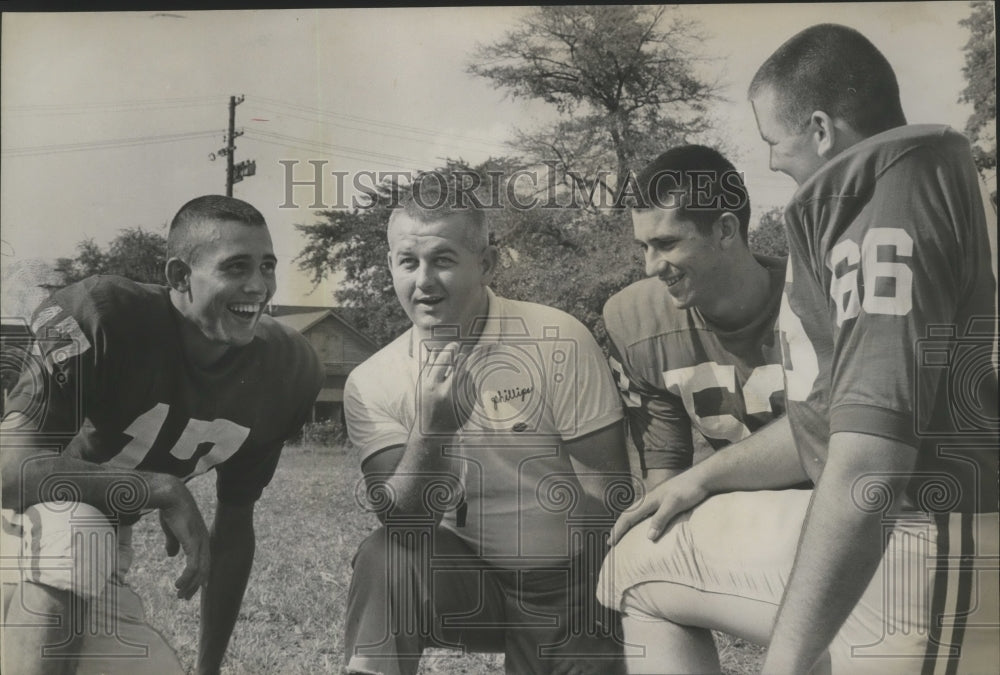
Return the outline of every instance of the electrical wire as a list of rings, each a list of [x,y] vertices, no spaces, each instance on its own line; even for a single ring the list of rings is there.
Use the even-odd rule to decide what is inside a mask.
[[[20,157],[71,152],[120,148],[187,140],[203,137],[225,134],[225,130],[216,129],[203,131],[160,135],[156,136],[150,135],[130,138],[114,139],[108,139],[100,141],[6,148],[0,151],[0,155],[7,157]]]
[[[253,139],[308,151],[321,151],[353,159],[376,159],[384,162],[417,165],[424,165],[429,163],[425,160],[420,160],[415,158],[370,151],[358,148],[308,139],[256,129],[247,129],[244,136]]]
[[[139,99],[130,101],[77,103],[42,104],[6,105],[0,108],[6,114],[34,114],[38,115],[71,114],[98,112],[125,112],[161,109],[173,109],[183,107],[193,107],[226,103],[227,97],[217,95],[205,97],[184,97],[165,99]]]
[[[319,124],[325,124],[363,133],[376,134],[381,137],[393,138],[414,143],[428,144],[428,139],[406,136],[379,129],[368,129],[339,122],[325,120],[292,113],[271,104],[255,101],[256,105],[268,113]],[[473,147],[469,145],[461,145],[467,150],[479,152],[485,151],[482,147]],[[448,135],[448,141],[452,145],[457,147],[461,144],[452,144],[452,137]],[[437,138],[441,139],[442,133],[437,132]]]
[[[366,124],[378,127],[410,132],[437,138],[442,135],[442,131],[366,118],[358,116],[334,112],[313,107],[290,103],[276,99],[247,94],[247,100],[261,101],[282,107],[303,112],[309,112],[320,116],[346,120],[356,123]],[[454,134],[449,134],[449,139],[469,141],[496,149],[510,150],[507,145],[494,142],[479,138]]]

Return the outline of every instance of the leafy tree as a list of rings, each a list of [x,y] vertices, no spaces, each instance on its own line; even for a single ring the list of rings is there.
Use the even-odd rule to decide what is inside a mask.
[[[773,256],[788,256],[788,245],[783,218],[783,209],[779,207],[774,207],[764,213],[761,217],[756,227],[752,227],[748,233],[748,242],[751,249],[755,252]]]
[[[513,98],[538,99],[555,106],[564,119],[553,128],[522,135],[521,144],[536,158],[557,157],[567,183],[583,180],[591,187],[604,179],[593,172],[594,161],[606,168],[612,168],[616,186],[623,186],[628,172],[647,162],[661,150],[707,130],[705,106],[715,98],[715,85],[698,77],[694,70],[700,59],[693,50],[701,38],[694,23],[675,13],[668,22],[666,15],[677,10],[666,6],[548,6],[539,8],[497,43],[478,47],[468,68],[469,72],[489,79]]]
[[[342,273],[343,279],[334,294],[336,301],[348,310],[346,314],[358,329],[381,345],[386,344],[403,331],[410,323],[396,299],[387,264],[388,245],[386,234],[389,210],[385,205],[377,204],[369,208],[355,208],[351,210],[326,210],[315,213],[325,221],[313,224],[299,224],[294,227],[306,236],[307,244],[296,259],[301,270],[309,273],[314,283],[318,283],[328,275]]]
[[[166,238],[157,233],[146,231],[139,227],[123,229],[111,242],[105,252],[90,237],[78,243],[75,258],[58,258],[54,270],[62,278],[59,288],[96,274],[115,274],[140,282],[163,284],[166,258]]]
[[[995,170],[997,158],[996,129],[996,50],[994,4],[989,2],[971,2],[972,14],[958,23],[970,30],[970,37],[964,48],[965,62],[963,70],[967,83],[959,98],[960,102],[973,104],[973,113],[966,124],[966,133],[973,142],[976,162],[981,172]]]
[[[595,213],[573,208],[562,208],[550,211],[539,209],[523,212],[520,226],[535,232],[532,236],[524,232],[517,236],[512,232],[498,232],[497,243],[501,252],[501,269],[493,286],[504,297],[540,303],[563,310],[580,320],[601,343],[605,341],[606,333],[601,316],[603,305],[611,295],[642,277],[644,271],[633,239],[629,212],[621,209]]]

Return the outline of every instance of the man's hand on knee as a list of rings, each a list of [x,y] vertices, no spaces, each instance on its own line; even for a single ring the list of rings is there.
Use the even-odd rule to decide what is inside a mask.
[[[649,516],[647,537],[652,540],[658,539],[671,521],[679,515],[695,507],[707,498],[708,493],[691,471],[687,471],[662,483],[650,491],[638,502],[634,504],[619,517],[612,530],[610,540],[612,544],[616,543],[634,526]]]

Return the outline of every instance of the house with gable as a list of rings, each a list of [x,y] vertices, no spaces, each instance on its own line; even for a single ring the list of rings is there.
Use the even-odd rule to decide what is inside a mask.
[[[355,328],[331,307],[283,305],[273,304],[268,307],[268,313],[278,321],[300,332],[310,343],[317,352],[325,372],[325,381],[314,405],[312,421],[321,421],[338,418],[341,414],[345,381],[352,369],[377,351],[378,347],[374,342]]]

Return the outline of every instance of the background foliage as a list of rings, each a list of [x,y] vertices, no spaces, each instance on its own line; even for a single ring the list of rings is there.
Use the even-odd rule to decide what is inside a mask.
[[[963,70],[967,83],[959,98],[960,102],[973,104],[973,112],[967,123],[965,132],[973,143],[977,165],[982,173],[992,172],[994,180],[997,160],[996,119],[996,58],[995,5],[991,2],[971,2],[972,13],[959,24],[968,29],[971,34],[965,48],[965,65]]]
[[[593,187],[614,175],[614,186],[623,186],[626,172],[637,170],[669,146],[686,142],[711,129],[706,106],[717,98],[717,85],[698,74],[698,66],[708,60],[697,53],[701,36],[699,24],[682,16],[677,7],[624,5],[620,6],[550,6],[538,8],[500,41],[479,47],[470,60],[468,72],[486,78],[512,98],[535,99],[552,105],[561,117],[553,126],[518,132],[515,145],[523,149],[529,162],[554,161],[562,182]]]
[[[58,258],[54,270],[61,278],[61,287],[96,274],[113,274],[123,276],[139,282],[165,284],[164,270],[166,259],[166,239],[161,234],[144,230],[140,227],[125,228],[112,240],[107,249],[102,250],[90,237],[78,243],[76,256],[72,258]]]

